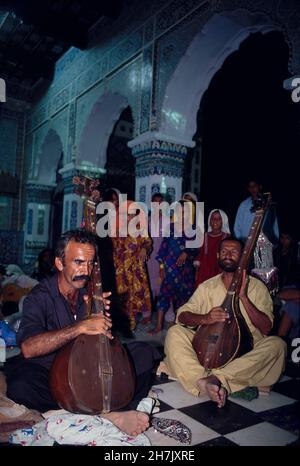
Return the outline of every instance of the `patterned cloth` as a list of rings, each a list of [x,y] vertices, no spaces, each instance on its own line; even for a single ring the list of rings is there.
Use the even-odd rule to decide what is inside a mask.
[[[189,445],[191,442],[191,430],[186,426],[179,421],[178,420],[162,418],[152,418],[152,425],[154,429],[161,433],[170,437],[184,444]]]
[[[112,446],[148,446],[152,444],[145,434],[141,434],[135,437],[132,437],[121,431],[113,424],[109,420],[101,418],[101,416],[93,416],[89,415],[73,414],[63,410],[50,412],[48,417],[34,426],[29,428],[20,429],[14,432],[10,437],[9,441],[13,444],[19,444],[23,446],[52,446],[55,442],[62,445]],[[137,407],[138,410],[150,413],[152,411],[154,401],[150,398],[144,398]]]
[[[159,271],[159,264],[156,258],[161,245],[163,239],[162,232],[162,220],[160,217],[160,222],[158,226],[158,230],[159,236],[152,236],[152,250],[147,263],[149,277],[152,295],[153,299],[154,299],[158,296],[161,284],[160,276]],[[149,231],[151,235],[151,216],[149,216]],[[154,225],[153,228],[154,230]]]
[[[143,315],[151,315],[151,305],[150,290],[145,262],[141,258],[141,250],[145,248],[147,252],[151,249],[152,241],[150,237],[139,237],[135,238],[129,235],[124,238],[120,237],[112,238],[114,250],[114,262],[116,274],[117,290],[120,295],[127,294],[126,305],[125,310],[130,320],[130,324],[132,331],[136,326],[136,317],[137,313],[143,313]]]
[[[193,259],[197,253],[197,249],[186,248],[186,241],[192,238],[187,238],[184,234],[180,237],[174,236],[174,224],[171,224],[170,229],[170,237],[165,237],[162,242],[157,257],[158,262],[164,265],[165,277],[161,285],[157,303],[157,309],[167,312],[172,302],[175,310],[186,302],[191,296],[195,288],[194,279]],[[177,260],[183,251],[187,253],[187,258],[184,264],[180,267],[176,265]]]

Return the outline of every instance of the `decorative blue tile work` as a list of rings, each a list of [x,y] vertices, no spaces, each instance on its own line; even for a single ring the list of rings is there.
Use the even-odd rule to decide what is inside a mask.
[[[33,209],[28,209],[27,222],[27,235],[32,235],[33,231]]]
[[[73,101],[70,103],[69,110],[69,118],[68,137],[68,141],[67,152],[66,163],[70,163],[72,160],[72,150],[75,143],[76,127],[76,103],[77,102]]]
[[[176,68],[194,37],[202,28],[212,14],[208,2],[203,2],[202,6],[161,37],[157,42],[155,53],[156,67],[157,72],[154,81],[154,91],[153,99],[156,98],[153,107],[157,110],[156,117],[156,124],[159,128],[161,116],[160,113],[165,95],[166,87]]]
[[[153,196],[155,194],[160,192],[160,185],[158,184],[153,184],[151,187],[151,196]]]
[[[64,231],[67,231],[68,230],[69,214],[69,201],[66,201],[65,205],[64,222]]]
[[[69,86],[62,90],[54,97],[53,98],[51,102],[51,114],[55,113],[61,108],[65,106],[69,101],[70,97],[71,85],[69,85]]]
[[[17,120],[9,118],[0,118],[0,133],[1,137],[0,152],[0,169],[1,171],[10,173],[11,175],[15,175],[16,171],[16,154],[17,132]]]
[[[182,175],[184,160],[187,153],[187,148],[181,144],[177,144],[164,141],[152,140],[154,141],[148,141],[137,145],[133,147],[132,152],[136,159],[136,176],[141,177],[147,177],[156,174],[180,178]]]
[[[142,47],[143,43],[143,28],[138,29],[140,30],[134,32],[122,43],[117,46],[111,51],[110,56],[110,69],[116,68],[118,66],[123,62],[127,60],[137,53]]]
[[[12,200],[10,197],[6,196],[0,196],[0,230],[7,230],[11,228],[11,212]]]
[[[70,65],[74,63],[74,62],[78,57],[81,52],[79,48],[71,47],[57,62],[55,66],[55,79],[59,79],[59,78],[62,74]]]
[[[46,106],[42,106],[42,107],[34,111],[33,112],[31,116],[31,129],[32,129],[39,125],[46,120],[47,114],[47,110]]]
[[[151,46],[144,50],[143,55],[142,79],[141,84],[142,89],[141,92],[141,101],[140,124],[140,133],[146,132],[149,128],[150,115],[151,103],[152,75],[152,46]]]
[[[77,201],[72,201],[71,206],[70,226],[70,229],[76,229],[77,225]]]
[[[84,92],[102,78],[102,61],[100,60],[92,66],[89,67],[85,72],[80,75],[77,81],[77,93],[78,95]]]
[[[37,234],[40,235],[44,235],[44,231],[45,215],[45,207],[40,205],[38,206],[37,225]]]
[[[172,202],[171,203],[175,202],[175,197],[176,195],[175,188],[171,187],[168,187],[167,190],[167,198],[168,202]]]
[[[146,202],[146,186],[141,186],[139,190],[139,202]]]
[[[9,231],[0,230],[0,240],[1,262],[4,264],[11,264],[9,263],[22,264],[22,255],[24,234],[20,231],[8,230]]]

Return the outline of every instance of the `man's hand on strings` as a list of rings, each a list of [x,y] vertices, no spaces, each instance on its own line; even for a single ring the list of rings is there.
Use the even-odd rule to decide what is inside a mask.
[[[111,333],[112,322],[109,313],[104,314],[93,314],[86,319],[77,323],[80,329],[80,334],[93,335],[102,334],[106,336],[110,339],[114,339]]]
[[[110,306],[111,302],[108,298],[110,297],[112,293],[110,292],[103,292],[101,299],[103,301],[104,307],[106,311],[110,309]],[[86,304],[88,305],[89,303],[89,299],[88,295],[84,295],[83,298]],[[104,314],[109,315],[107,312]]]
[[[225,322],[229,317],[229,315],[223,308],[219,307],[213,307],[210,312],[203,316],[203,317],[205,320],[204,324],[206,325],[210,325],[215,323],[218,322]]]

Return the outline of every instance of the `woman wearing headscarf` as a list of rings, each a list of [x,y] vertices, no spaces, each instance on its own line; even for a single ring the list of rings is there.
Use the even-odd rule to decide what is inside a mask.
[[[221,241],[230,235],[230,231],[229,227],[228,218],[224,211],[220,209],[213,209],[210,213],[208,219],[208,230],[204,236],[204,242],[199,251],[199,253],[194,263],[197,269],[196,276],[196,286],[213,277],[219,274],[221,271],[218,264],[218,259],[217,255]]]
[[[129,318],[131,331],[135,329],[137,322],[137,314],[141,313],[145,316],[151,314],[151,303],[150,290],[146,268],[146,261],[152,247],[152,241],[148,234],[146,219],[140,221],[145,225],[137,224],[137,228],[143,233],[134,238],[128,230],[125,237],[122,237],[122,228],[125,232],[129,224],[137,215],[134,201],[125,201],[120,204],[117,214],[117,233],[116,237],[112,238],[113,246],[113,253],[117,287],[118,294],[124,296],[124,309]],[[144,212],[140,212],[142,218]]]
[[[180,200],[177,204],[174,213],[173,220],[170,226],[170,234],[165,235],[159,249],[156,259],[159,263],[161,279],[162,281],[157,300],[157,320],[156,327],[148,332],[153,335],[162,331],[164,322],[164,316],[172,304],[175,312],[179,307],[186,303],[194,291],[194,275],[193,260],[197,253],[197,249],[189,247],[187,242],[196,239],[190,235],[192,225],[190,222],[191,214],[191,210],[185,207],[189,205],[189,201]],[[184,228],[188,226],[187,230]]]

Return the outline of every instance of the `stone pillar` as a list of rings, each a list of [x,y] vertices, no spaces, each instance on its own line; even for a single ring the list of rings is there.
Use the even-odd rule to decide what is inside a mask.
[[[24,236],[24,263],[28,271],[33,266],[37,259],[38,253],[44,248],[48,246],[49,236],[49,222],[51,206],[51,196],[56,184],[50,185],[42,185],[33,181],[28,181],[26,185],[26,218]]]
[[[73,183],[73,176],[87,176],[93,178],[102,178],[105,173],[105,169],[81,165],[76,165],[75,163],[71,163],[64,166],[59,172],[62,177],[64,185],[64,198],[63,209],[62,232],[63,232],[81,227],[83,216],[83,202],[80,196],[75,193],[76,186]]]
[[[132,150],[133,155],[136,159],[136,200],[150,205],[152,195],[156,192],[160,192],[166,196],[166,200],[172,202],[180,199],[182,194],[182,181],[184,162],[187,152],[187,146],[175,140],[170,140],[165,136],[156,132],[147,132],[130,141],[128,145]],[[194,147],[194,142],[191,140],[190,147]]]

